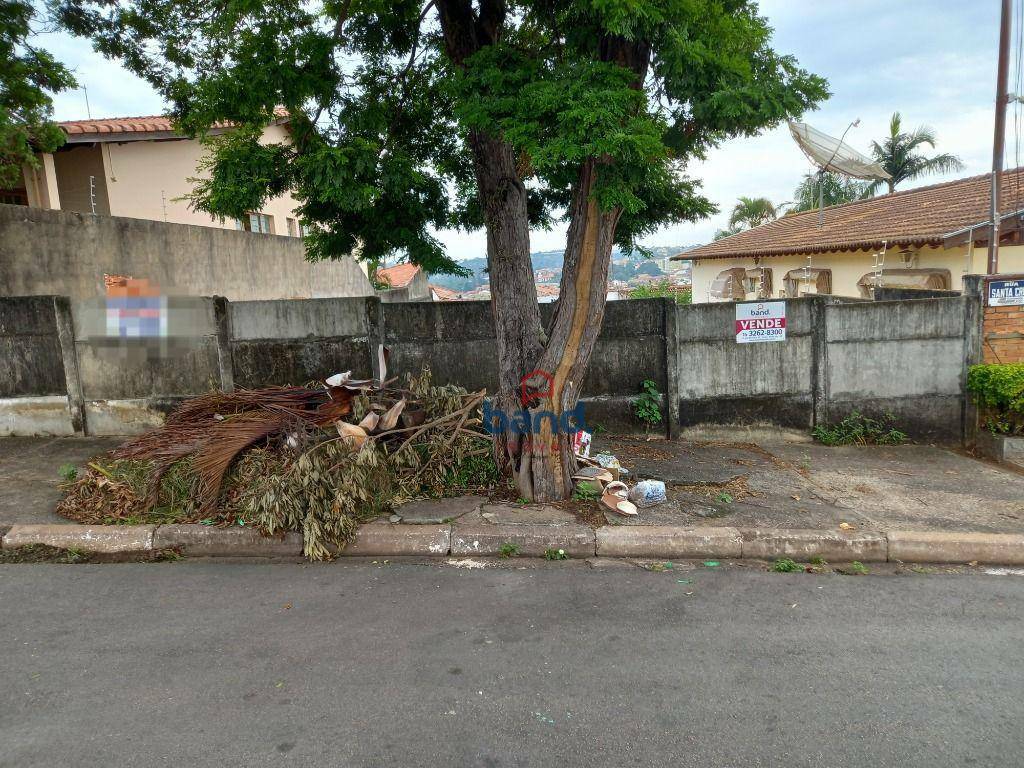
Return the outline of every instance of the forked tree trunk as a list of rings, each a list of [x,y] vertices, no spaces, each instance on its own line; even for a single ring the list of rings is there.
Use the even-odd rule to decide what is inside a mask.
[[[608,267],[620,210],[601,212],[592,195],[600,164],[593,158],[582,165],[570,208],[570,221],[559,300],[546,337],[542,328],[530,255],[527,193],[519,173],[513,148],[498,137],[475,131],[468,136],[488,238],[488,263],[496,332],[499,387],[491,405],[498,414],[494,421],[510,426],[527,403],[532,414],[551,413],[547,418],[538,418],[522,435],[509,430],[495,434],[495,454],[501,467],[512,472],[522,496],[537,501],[561,500],[571,495],[575,465],[569,433],[553,424],[576,405],[604,314]],[[501,40],[507,10],[504,0],[480,0],[476,11],[471,0],[435,0],[448,55],[458,67],[483,47]],[[599,57],[635,71],[637,87],[642,87],[650,57],[649,44],[606,35],[599,43]],[[527,381],[537,385],[537,397],[524,404],[521,396],[523,379],[536,371],[543,373]]]

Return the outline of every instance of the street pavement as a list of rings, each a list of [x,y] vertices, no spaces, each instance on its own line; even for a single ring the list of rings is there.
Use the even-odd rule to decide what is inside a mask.
[[[1024,730],[1024,577],[972,574],[855,576],[768,573],[754,566],[728,565],[649,572],[617,561],[553,563],[515,561],[484,568],[356,560],[329,564],[190,562],[144,564],[0,566],[0,766],[490,766],[648,766],[913,767],[1020,765]]]

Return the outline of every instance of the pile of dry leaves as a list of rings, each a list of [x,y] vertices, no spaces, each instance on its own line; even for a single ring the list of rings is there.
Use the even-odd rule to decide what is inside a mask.
[[[405,387],[395,386],[395,381],[353,380],[348,373],[333,376],[319,386],[271,388],[204,395],[185,402],[160,427],[124,444],[110,456],[90,463],[85,474],[68,484],[58,512],[76,521],[91,523],[185,522],[254,525],[269,536],[280,531],[302,531],[307,558],[328,559],[332,549],[345,546],[359,522],[378,516],[395,503],[411,498],[489,487],[498,481],[489,438],[482,427],[479,415],[485,392],[469,393],[460,387],[433,385],[428,369],[418,377],[410,377]]]

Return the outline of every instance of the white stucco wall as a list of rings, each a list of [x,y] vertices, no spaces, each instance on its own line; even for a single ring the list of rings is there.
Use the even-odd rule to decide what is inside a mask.
[[[103,144],[104,167],[111,215],[160,221],[235,229],[237,224],[231,219],[220,222],[203,213],[191,211],[184,197],[192,191],[193,183],[188,179],[200,176],[198,168],[206,150],[198,140],[169,140],[165,141],[143,141]],[[274,234],[288,235],[286,218],[297,218],[295,211],[296,203],[289,193],[269,201],[260,212],[273,217]],[[271,125],[264,132],[263,143],[281,143],[290,140],[286,128],[280,125]]]
[[[761,258],[756,264],[754,258],[722,259],[703,259],[694,262],[692,276],[694,304],[717,300],[709,297],[710,285],[722,270],[738,267],[749,268],[762,266],[773,270],[773,296],[780,296],[784,288],[784,277],[788,271],[807,266],[807,255],[787,255]],[[974,247],[969,264],[967,246],[946,249],[936,248],[922,248],[915,251],[917,257],[913,264],[905,264],[898,249],[887,251],[883,264],[886,269],[897,269],[905,266],[919,268],[942,268],[950,270],[952,290],[960,289],[963,274],[978,274],[986,272],[987,251],[985,247]],[[875,252],[854,251],[813,254],[811,266],[832,269],[832,294],[855,297],[860,295],[856,284],[862,276],[873,269],[875,262]],[[1004,246],[1000,248],[999,267],[1001,272],[1024,272],[1024,246]]]

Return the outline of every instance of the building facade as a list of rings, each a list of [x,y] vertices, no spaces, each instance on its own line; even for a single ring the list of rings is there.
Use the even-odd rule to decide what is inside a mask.
[[[680,254],[672,259],[693,263],[693,302],[793,297],[823,293],[866,298],[879,286],[959,291],[963,275],[986,273],[991,176],[987,174],[825,208],[820,218],[817,210],[795,213]],[[999,266],[1000,272],[1024,272],[1024,241],[1022,235],[1024,212],[1024,186],[1019,179],[1020,169],[1003,172]]]

